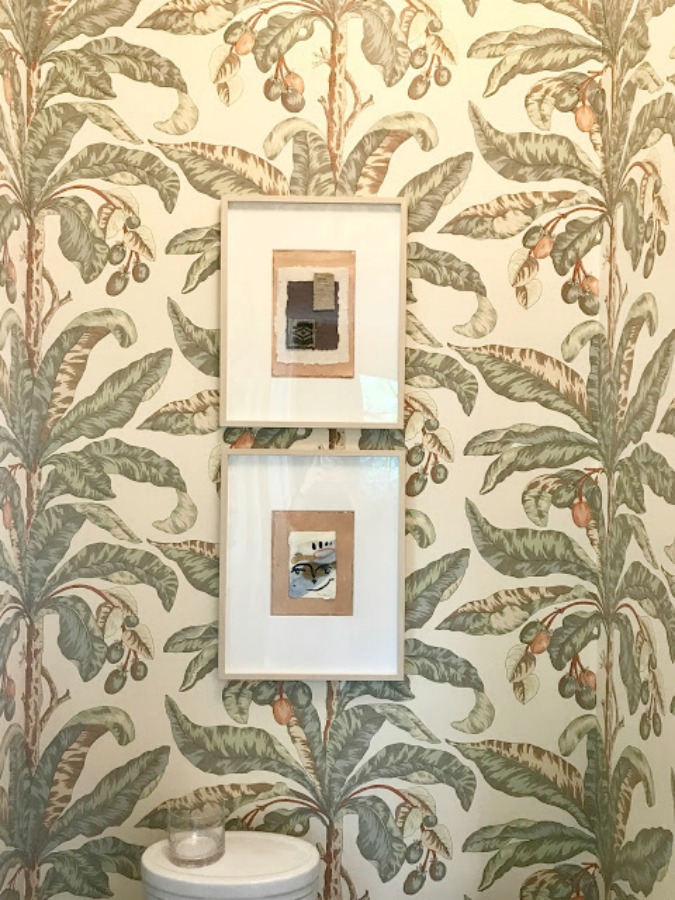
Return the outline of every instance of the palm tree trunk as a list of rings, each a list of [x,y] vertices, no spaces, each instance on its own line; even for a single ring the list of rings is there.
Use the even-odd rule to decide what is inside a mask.
[[[327,840],[325,860],[324,887],[322,900],[341,900],[342,894],[341,890],[342,870],[343,834],[342,817],[330,822],[327,831]]]
[[[26,254],[27,262],[25,302],[25,331],[26,347],[31,368],[34,374],[39,366],[41,355],[42,326],[44,299],[44,254],[45,246],[44,223],[43,216],[39,215],[36,219],[29,219],[27,226],[27,250]]]
[[[24,880],[24,900],[36,900],[39,889],[39,869],[36,867],[26,870]]]
[[[27,766],[30,772],[34,773],[40,757],[41,728],[41,720],[43,701],[42,676],[44,637],[42,625],[29,622],[27,627],[24,705],[24,734]],[[33,859],[30,866],[26,868],[24,878],[24,900],[37,900],[40,882],[39,864]]]
[[[35,771],[40,753],[41,728],[40,724],[43,704],[42,671],[44,643],[44,634],[41,624],[35,624],[31,622],[27,624],[25,679],[25,688],[23,696],[24,710],[24,731],[27,763],[31,772]]]
[[[328,97],[326,106],[327,128],[327,141],[333,174],[336,180],[342,165],[346,129],[347,97],[346,65],[347,59],[347,35],[338,22],[333,25],[331,33],[330,54],[329,58],[330,72],[328,86]]]

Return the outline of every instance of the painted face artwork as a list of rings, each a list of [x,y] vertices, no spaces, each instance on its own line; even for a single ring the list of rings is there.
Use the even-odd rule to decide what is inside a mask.
[[[310,597],[325,600],[334,600],[336,596],[337,564],[337,541],[335,532],[291,532],[288,539],[289,553],[289,597],[294,598]]]
[[[271,614],[282,616],[352,616],[354,607],[353,586],[355,516],[353,511],[273,510],[272,515],[272,565]]]

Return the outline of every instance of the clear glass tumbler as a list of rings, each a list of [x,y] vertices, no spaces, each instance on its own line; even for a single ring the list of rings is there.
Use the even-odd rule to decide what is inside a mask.
[[[214,862],[222,856],[225,848],[225,835],[222,809],[213,806],[202,809],[189,809],[174,803],[169,806],[167,819],[169,856],[175,864],[188,867],[204,866]]]

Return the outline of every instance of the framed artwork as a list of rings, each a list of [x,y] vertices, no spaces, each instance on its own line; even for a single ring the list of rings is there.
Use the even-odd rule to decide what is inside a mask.
[[[219,640],[219,668],[223,679],[279,679],[397,680],[403,678],[404,488],[405,460],[403,451],[277,451],[224,449],[221,506],[221,612]]]
[[[407,209],[405,199],[361,198],[262,197],[225,197],[222,212],[221,393],[220,423],[224,426],[281,427],[401,428],[403,423],[405,269],[406,265]]]

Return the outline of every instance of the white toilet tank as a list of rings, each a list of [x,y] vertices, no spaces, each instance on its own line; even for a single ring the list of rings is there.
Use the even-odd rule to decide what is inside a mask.
[[[297,838],[261,832],[225,832],[225,854],[215,863],[197,868],[187,868],[175,865],[168,856],[166,839],[147,848],[142,857],[142,877],[147,900],[316,900],[320,869],[320,856],[312,844]]]

